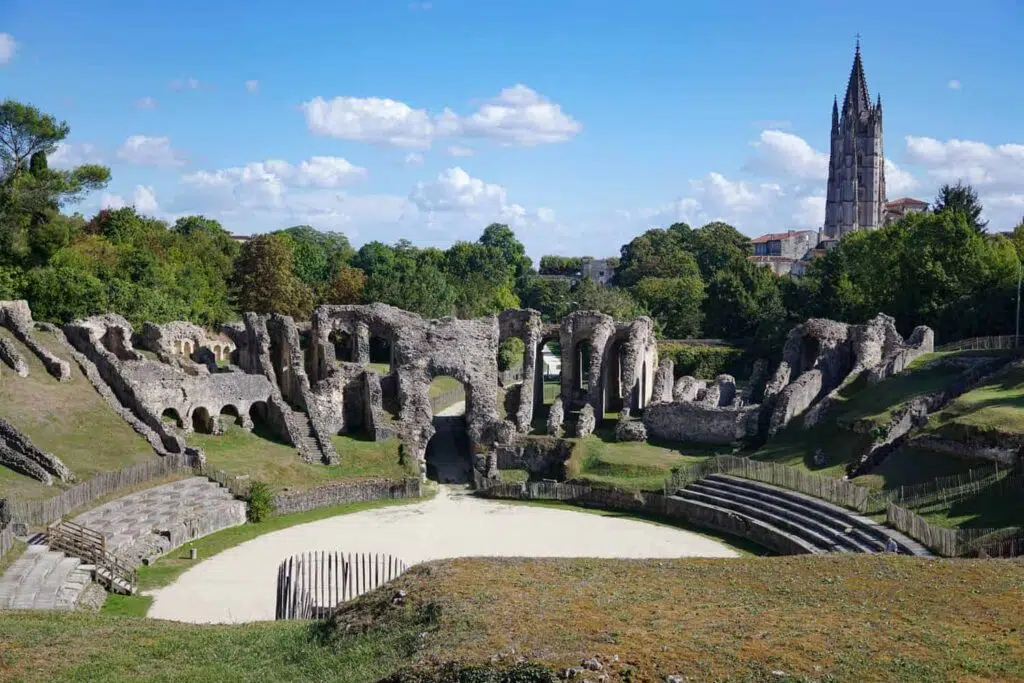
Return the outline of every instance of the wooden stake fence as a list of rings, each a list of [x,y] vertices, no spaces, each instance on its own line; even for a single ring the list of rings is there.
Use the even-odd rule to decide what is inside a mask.
[[[408,567],[401,559],[386,554],[350,553],[315,551],[289,557],[279,565],[276,590],[276,604],[275,617],[279,620],[310,619],[325,618],[340,603],[354,598],[390,582],[405,572]]]

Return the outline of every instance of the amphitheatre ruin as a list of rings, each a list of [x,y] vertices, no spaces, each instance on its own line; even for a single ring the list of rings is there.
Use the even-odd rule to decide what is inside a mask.
[[[144,613],[155,619],[215,623],[322,617],[350,600],[396,580],[411,567],[457,557],[618,558],[737,557],[753,544],[764,554],[894,553],[924,557],[955,553],[892,511],[895,492],[868,490],[853,479],[872,472],[945,404],[1015,363],[1013,354],[936,355],[933,331],[920,326],[904,339],[886,314],[859,325],[814,318],[792,328],[774,363],[758,358],[748,377],[684,375],[660,354],[651,318],[620,321],[595,311],[578,311],[551,325],[534,310],[516,309],[480,319],[427,319],[387,305],[319,306],[307,322],[282,315],[249,313],[213,332],[188,322],[146,323],[138,330],[116,313],[87,317],[61,327],[34,321],[26,301],[0,302],[0,377],[11,389],[32,377],[56,388],[84,382],[90,399],[146,443],[150,456],[116,471],[83,476],[55,450],[41,448],[46,432],[24,430],[0,414],[0,470],[8,484],[29,481],[53,493],[23,500],[18,493],[0,495],[0,559],[10,563],[0,579],[0,609],[95,609],[109,594],[146,595]],[[812,468],[837,466],[836,455],[818,448],[802,457],[812,470],[757,459],[758,449],[841,422],[852,392],[882,391],[921,366],[944,374],[946,389],[911,396],[886,414],[886,423],[857,423],[841,438],[854,445],[844,461],[845,477],[816,476]],[[658,484],[623,488],[579,472],[580,448],[587,443],[636,444],[646,457],[679,458]],[[272,467],[301,467],[309,485],[255,480],[244,472],[251,441],[231,452],[239,470],[219,471],[218,441],[242,432],[281,445]],[[268,484],[275,516],[329,511],[199,558],[194,544],[252,522],[254,484]],[[390,454],[405,477],[334,477],[359,462],[369,444],[397,444]],[[1018,451],[989,445],[976,450],[1005,473]],[[178,563],[168,583],[139,585],[147,567]],[[431,384],[442,376],[459,385],[450,404],[438,405]],[[523,349],[513,372],[499,367],[500,350],[515,338]],[[384,500],[403,504],[331,514],[333,506]],[[551,347],[559,350],[560,370],[553,378],[541,358]],[[513,505],[524,499],[568,502],[559,510]],[[586,514],[573,505],[615,511],[618,518]],[[957,447],[927,434],[934,449]],[[677,528],[650,525],[650,518],[668,521]]]

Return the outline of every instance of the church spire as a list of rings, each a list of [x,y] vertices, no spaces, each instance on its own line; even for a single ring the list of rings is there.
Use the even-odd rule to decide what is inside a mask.
[[[859,36],[856,45],[854,59],[850,74],[843,107],[844,112],[852,106],[855,112],[865,111],[871,106],[861,56]]]
[[[834,97],[832,115],[832,135],[838,134],[840,122],[838,108],[837,100],[835,96]]]

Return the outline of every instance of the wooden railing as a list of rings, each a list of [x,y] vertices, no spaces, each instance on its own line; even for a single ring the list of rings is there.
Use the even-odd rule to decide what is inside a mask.
[[[305,553],[288,558],[279,565],[276,592],[276,620],[325,618],[340,603],[377,588],[395,579],[407,569],[405,562],[391,555],[373,554],[349,554],[321,551]]]
[[[1024,334],[1020,337],[1013,335],[999,335],[1001,336],[978,337],[964,339],[937,346],[934,351],[946,352],[951,351],[974,350],[1009,350],[1017,348],[1021,345],[1020,340],[1024,340]]]
[[[105,583],[111,592],[126,592],[133,595],[137,586],[136,570],[107,550],[105,537],[101,533],[69,521],[58,521],[47,528],[47,545],[52,549],[61,551],[94,566],[98,582]]]

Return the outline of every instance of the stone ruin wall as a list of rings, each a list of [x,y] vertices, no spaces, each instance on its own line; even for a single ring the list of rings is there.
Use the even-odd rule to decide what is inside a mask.
[[[35,324],[27,301],[22,300],[0,302],[0,326],[9,330],[15,338],[36,355],[50,374],[61,382],[68,381],[71,376],[69,363],[58,357],[36,340],[32,333]],[[6,363],[21,376],[27,376],[29,371],[27,363],[18,350],[8,343],[6,339],[0,338],[0,359]]]
[[[190,322],[176,321],[160,325],[145,321],[137,339],[138,346],[156,354],[161,361],[172,364],[180,357],[203,364],[213,371],[217,363],[230,362],[237,345],[224,334],[212,336],[203,328]]]

